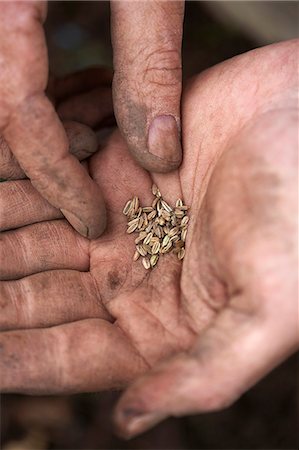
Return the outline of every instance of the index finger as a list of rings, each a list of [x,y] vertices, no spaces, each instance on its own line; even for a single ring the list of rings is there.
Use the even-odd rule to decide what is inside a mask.
[[[4,135],[11,149],[24,171],[40,194],[55,207],[60,209],[64,215],[78,232],[86,237],[97,238],[103,231],[106,224],[106,218],[104,200],[98,187],[77,159],[69,153],[69,143],[64,129],[50,101],[42,93],[24,101],[19,107],[18,111],[14,114],[5,130]]]

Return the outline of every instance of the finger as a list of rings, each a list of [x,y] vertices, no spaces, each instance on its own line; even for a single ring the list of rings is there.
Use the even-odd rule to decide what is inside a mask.
[[[99,87],[84,93],[79,94],[65,100],[57,108],[57,112],[62,120],[71,120],[83,123],[93,128],[97,127],[103,124],[108,125],[113,124],[114,120],[113,115],[113,109],[111,87]]]
[[[13,155],[7,143],[4,138],[0,134],[0,178],[7,180],[16,179],[21,179],[25,177],[24,171],[23,170]]]
[[[35,223],[49,220],[58,219],[63,217],[62,213],[43,198],[33,187],[30,180],[20,180],[16,181],[7,181],[0,184],[0,230],[2,231],[16,228]]]
[[[46,14],[46,2],[4,2],[1,6],[1,65],[6,69],[0,73],[1,79],[0,127],[3,135],[18,162],[37,190],[54,206],[61,209],[64,215],[78,232],[90,238],[98,237],[104,230],[106,221],[104,203],[99,189],[79,163],[70,153],[66,134],[52,104],[44,94],[48,75],[47,52],[45,38],[42,23]]]
[[[75,72],[62,77],[53,78],[49,84],[48,90],[51,96],[58,102],[60,102],[66,98],[92,90],[97,87],[104,86],[111,88],[113,73],[111,69],[104,67],[93,67]]]
[[[132,385],[123,396],[118,404],[115,417],[118,428],[121,434],[127,437],[131,437],[144,431],[170,415],[177,416],[218,410],[227,407],[236,400],[248,389],[293,351],[295,351],[298,341],[296,320],[289,317],[283,324],[278,319],[273,328],[273,323],[262,323],[261,318],[246,318],[243,313],[232,310],[227,310],[220,314],[213,327],[206,332],[198,341],[191,353],[179,355],[164,363]],[[295,301],[292,310],[288,312],[295,314]],[[280,336],[280,339],[273,339],[273,336]]]
[[[4,136],[17,159],[34,186],[48,202],[57,208],[60,208],[64,215],[79,233],[93,239],[103,232],[106,222],[104,202],[99,189],[86,172],[77,159],[70,155],[67,137],[65,132],[49,101],[44,97],[38,97],[29,101],[30,105],[20,105],[18,113],[11,120],[5,131]],[[36,119],[36,111],[42,112]]]
[[[93,130],[84,124],[72,121],[66,121],[63,123],[69,144],[69,152],[73,155],[80,161],[90,156],[97,151],[97,137]],[[26,176],[10,149],[4,138],[0,136],[0,177],[7,180],[21,179],[26,178]]]
[[[7,280],[20,278],[35,273],[48,270],[61,269],[70,269],[82,271],[87,271],[89,268],[89,241],[76,233],[65,220],[58,220],[50,222],[44,222],[17,229],[17,230],[2,232],[0,240],[1,245],[0,256],[1,263],[0,272],[0,279]]]
[[[116,325],[110,323],[100,319],[89,319],[46,329],[40,329],[2,332],[0,336],[0,343],[2,351],[2,357],[0,361],[0,388],[2,392],[15,392],[31,394],[43,394],[89,392],[123,386],[147,368],[143,360],[135,351],[125,336]]]
[[[1,313],[0,322],[0,330],[8,330],[47,327],[89,318],[100,318],[111,321],[113,320],[101,303],[99,293],[95,283],[90,273],[76,271],[74,270],[56,270],[36,274],[17,280],[0,282]]]
[[[181,48],[184,5],[184,1],[165,1],[129,2],[116,1],[111,2],[113,55],[115,72],[113,82],[113,94],[115,113],[119,127],[126,140],[132,154],[143,167],[153,172],[167,172],[175,169],[181,164],[182,154],[180,132],[181,65]]]

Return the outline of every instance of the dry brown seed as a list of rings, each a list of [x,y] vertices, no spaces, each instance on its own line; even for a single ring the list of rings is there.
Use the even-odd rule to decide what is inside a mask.
[[[148,225],[148,221],[147,214],[145,213],[143,213],[143,217],[142,215],[144,222],[144,226],[147,227]]]
[[[155,235],[159,238],[162,238],[162,231],[160,226],[157,226],[154,231]]]
[[[133,223],[128,227],[127,232],[129,234],[135,231],[138,225],[138,221]]]
[[[151,223],[149,223],[147,227],[146,226],[145,230],[148,234],[152,229],[153,227],[153,225],[152,221]]]
[[[158,188],[154,183],[152,186],[152,194],[155,195],[157,194]]]
[[[151,246],[149,244],[145,244],[143,243],[142,245],[144,249],[147,253],[151,254]]]
[[[183,205],[178,208],[183,211],[187,211],[190,207],[186,205]]]
[[[124,207],[123,212],[124,215],[127,215],[129,211],[131,206],[131,202],[133,201],[129,200]]]
[[[175,227],[171,229],[168,234],[169,236],[170,237],[175,236],[177,233],[178,235],[179,229],[178,227]]]
[[[155,210],[151,211],[148,215],[149,216],[147,216],[149,221],[155,218],[156,215],[156,211]]]
[[[177,219],[175,215],[174,214],[171,218],[171,224],[172,226],[176,226],[177,224]]]
[[[152,191],[153,195],[155,195],[157,197],[161,197],[161,193],[157,186],[154,184],[152,186]]]
[[[186,240],[187,228],[183,228],[181,234],[181,238],[184,242]]]
[[[176,205],[174,206],[178,207],[183,206],[183,201],[180,199],[179,199],[176,201]]]
[[[142,208],[143,212],[148,213],[154,210],[154,208],[150,206],[146,207],[144,207]]]
[[[171,213],[172,211],[172,209],[168,203],[162,199],[161,200],[161,204],[164,209],[168,212]]]
[[[166,246],[161,248],[161,253],[164,253],[162,254],[169,252],[172,247],[172,243],[170,240]]]
[[[170,239],[169,235],[166,235],[163,239],[162,243],[162,247],[166,247],[168,244],[169,243]]]
[[[157,203],[156,208],[158,212],[159,217],[160,216],[163,209],[160,198],[159,201]]]
[[[162,217],[161,216],[158,220],[158,224],[161,226],[163,226],[165,223],[165,219]]]
[[[144,223],[143,217],[139,217],[138,222],[138,229],[140,230],[142,227]]]
[[[146,237],[143,242],[145,243],[143,244],[149,244],[149,243],[153,236],[153,233],[151,232],[150,231]]]
[[[142,231],[138,234],[140,235],[135,239],[135,243],[137,244],[144,240],[144,239],[147,235],[148,234],[144,231]]]
[[[169,221],[171,218],[171,216],[169,212],[163,209],[161,212],[161,217],[165,219],[167,221]]]
[[[152,247],[152,254],[156,254],[159,253],[160,247],[160,242],[158,241],[159,242],[155,242]]]
[[[139,259],[140,255],[140,253],[136,250],[133,257],[133,261],[137,261]]]
[[[173,244],[174,243],[176,242],[181,238],[177,235],[173,236],[170,238],[170,240]]]
[[[139,200],[137,196],[134,196],[133,200],[132,201],[132,208],[134,213],[136,214],[138,210],[139,206]]]
[[[175,216],[178,218],[183,218],[185,214],[184,215],[184,211],[182,211],[178,208],[175,208]]]
[[[187,225],[188,221],[189,223],[189,218],[188,216],[184,216],[181,221],[181,226],[183,226]]]
[[[135,218],[131,220],[126,224],[129,226],[136,223],[138,224],[139,219],[137,218]]]
[[[150,259],[150,263],[151,267],[154,267],[156,265],[159,258],[159,255],[157,254],[153,254],[155,255],[152,255]]]
[[[157,204],[159,200],[160,199],[156,197],[153,201],[152,203],[152,207],[155,208],[156,208]]]
[[[184,247],[185,243],[181,240],[179,240],[174,244],[175,246],[175,248],[180,248]]]
[[[137,217],[139,218],[141,216],[142,212],[142,207],[139,207],[137,213]]]
[[[156,242],[160,242],[160,241],[159,237],[155,236],[153,236],[151,240],[152,243]]]
[[[149,258],[145,257],[142,258],[142,263],[144,267],[146,270],[150,269],[151,266]]]
[[[143,245],[137,245],[136,248],[137,252],[142,256],[146,256],[147,255],[147,251],[148,250],[144,249]]]
[[[178,252],[178,256],[177,254],[179,260],[182,260],[184,258],[185,254],[185,248],[180,248],[182,249]]]

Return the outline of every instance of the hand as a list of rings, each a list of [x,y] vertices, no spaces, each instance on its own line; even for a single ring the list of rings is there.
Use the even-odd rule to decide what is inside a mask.
[[[43,28],[46,12],[46,2],[35,1],[27,2],[10,1],[0,3],[0,131],[6,140],[0,143],[12,153],[39,193],[54,206],[59,209],[78,232],[89,238],[96,238],[103,232],[106,222],[104,202],[98,187],[91,179],[88,174],[69,151],[67,136],[50,100],[45,96],[48,74],[47,51]],[[134,155],[143,166],[158,171],[172,170],[181,163],[180,128],[181,63],[180,54],[183,14],[183,2],[145,2],[141,4],[125,2],[112,2],[112,22],[115,68],[114,92],[116,111],[120,127]],[[111,115],[110,91],[105,91],[105,114]],[[0,177],[7,177],[7,169],[0,166]],[[162,115],[159,120],[150,126],[151,121],[158,115]],[[66,114],[63,107],[60,112],[62,118]],[[13,178],[18,174],[9,172],[9,176]],[[93,93],[94,103],[98,96]],[[150,143],[147,147],[147,132]],[[71,115],[76,115],[78,111],[73,111]]]
[[[168,416],[215,410],[227,406],[297,348],[296,255],[296,223],[293,213],[296,208],[296,44],[291,41],[250,52],[212,68],[193,80],[183,97],[184,162],[179,170],[168,175],[151,175],[141,169],[127,153],[125,144],[118,134],[114,134],[89,161],[89,172],[102,191],[108,209],[108,229],[100,239],[90,241],[78,235],[33,189],[28,181],[5,182],[0,185],[2,208],[2,246],[1,287],[2,291],[1,340],[1,387],[3,392],[44,393],[65,393],[91,391],[125,386],[143,373],[148,372],[131,385],[122,397],[116,411],[116,421],[122,433],[129,436],[139,433]],[[134,238],[124,232],[126,221],[121,212],[126,201],[136,193],[146,205],[151,199],[150,189],[152,181],[156,182],[168,202],[182,196],[191,207],[185,257],[182,266],[174,255],[166,255],[152,272],[146,272],[139,262],[133,264]]]

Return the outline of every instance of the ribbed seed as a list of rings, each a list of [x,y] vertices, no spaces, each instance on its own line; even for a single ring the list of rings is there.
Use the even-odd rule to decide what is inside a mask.
[[[143,227],[144,221],[143,217],[141,217],[143,216],[139,217],[138,222],[138,229],[141,229]]]
[[[144,249],[147,253],[151,254],[151,246],[149,244],[145,244],[143,243],[142,245]]]
[[[181,234],[181,238],[184,242],[186,240],[187,228],[183,228]]]
[[[167,245],[164,247],[162,247],[161,252],[162,253],[166,253],[170,250],[172,246],[172,242],[170,240]]]
[[[189,217],[188,216],[184,216],[182,219],[181,223],[181,227],[182,226],[188,225],[187,224],[189,221]]]
[[[179,260],[182,260],[184,258],[185,254],[185,248],[181,248],[181,249],[178,254],[178,256],[177,254]]]
[[[155,209],[151,206],[147,207],[143,207],[142,209],[144,213],[149,213],[153,211]]]
[[[146,237],[144,240],[144,244],[149,244],[149,243],[153,236],[153,234],[151,231]]]
[[[124,207],[123,212],[124,215],[127,215],[129,211],[131,206],[131,202],[133,201],[129,200]]]
[[[179,208],[175,208],[175,216],[178,218],[183,218],[185,214],[184,215],[184,211],[180,210]]]
[[[154,209],[153,211],[150,212],[147,217],[148,217],[148,221],[150,221],[155,218],[155,217],[157,213]]]
[[[152,254],[156,254],[159,253],[160,247],[160,242],[155,242],[152,247]]]
[[[142,263],[144,267],[146,270],[150,269],[151,266],[149,258],[145,257],[142,258]]]
[[[144,249],[143,245],[137,245],[136,248],[137,252],[142,256],[146,256],[147,255],[147,251]]]
[[[133,261],[137,261],[139,259],[140,255],[140,253],[136,250],[133,257]]]
[[[170,206],[166,201],[162,200],[161,199],[161,204],[162,206],[166,211],[170,213],[172,212],[172,208]]]
[[[140,235],[135,239],[135,243],[137,244],[144,240],[144,239],[147,235],[148,234],[144,231],[142,231],[138,234]]]
[[[168,234],[170,238],[171,237],[175,235],[179,232],[179,228],[177,227],[175,227],[171,229]]]
[[[154,267],[156,265],[159,258],[159,255],[157,254],[153,254],[155,255],[152,255],[150,259],[150,263],[151,267]]]
[[[152,203],[152,207],[155,208],[156,208],[157,204],[159,200],[160,199],[156,197],[153,201]]]
[[[166,247],[168,244],[169,243],[170,239],[169,235],[166,235],[163,239],[162,243],[162,247]]]
[[[137,222],[132,223],[128,228],[127,231],[128,235],[129,234],[133,232],[137,229],[138,223],[138,219]]]

